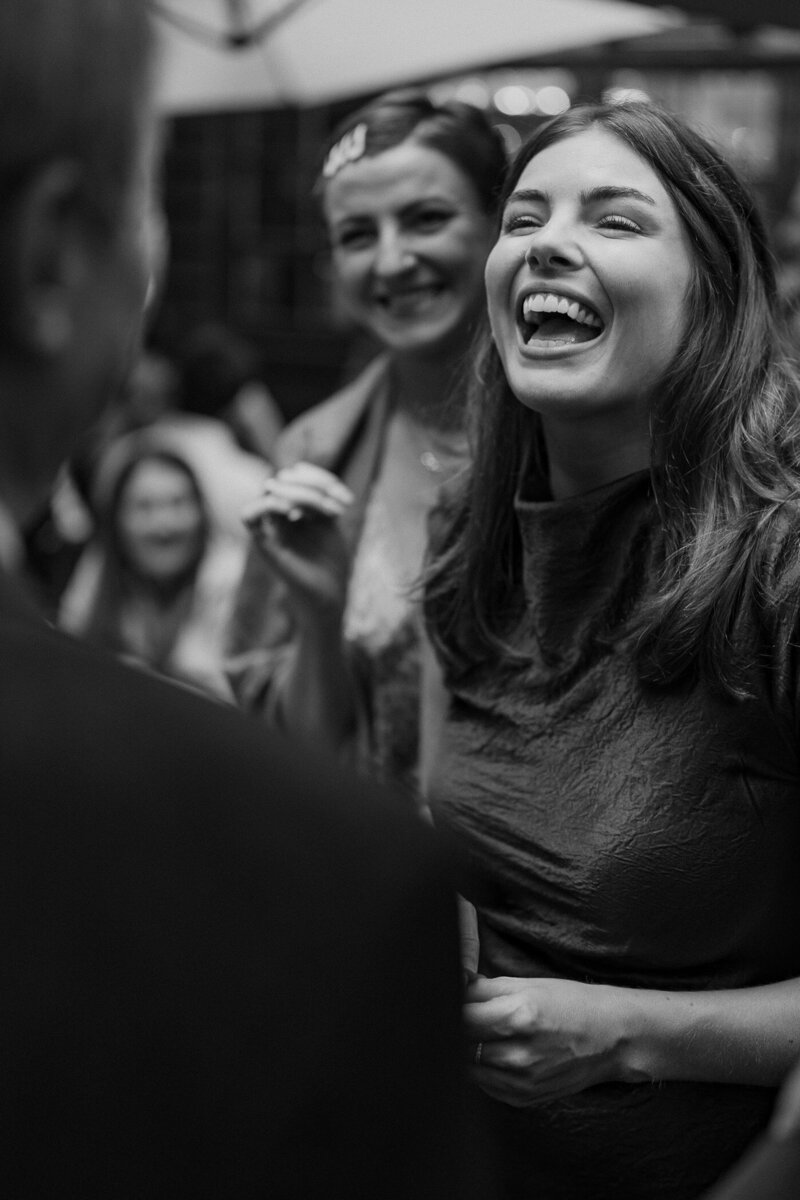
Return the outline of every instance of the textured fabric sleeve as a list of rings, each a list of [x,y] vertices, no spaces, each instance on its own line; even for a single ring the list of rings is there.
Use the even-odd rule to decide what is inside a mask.
[[[259,714],[271,727],[281,728],[280,701],[284,683],[291,673],[297,650],[297,643],[289,609],[287,590],[254,547],[248,557],[229,629],[226,663],[226,674],[239,706],[247,712]],[[355,735],[340,748],[340,758],[345,763],[366,767],[372,754],[368,667],[353,646],[346,646],[355,687],[356,712],[357,718]]]
[[[292,648],[292,622],[288,611],[286,588],[270,568],[256,547],[250,546],[226,637],[226,673],[238,702],[246,711],[263,712],[267,710],[272,682],[287,670]]]

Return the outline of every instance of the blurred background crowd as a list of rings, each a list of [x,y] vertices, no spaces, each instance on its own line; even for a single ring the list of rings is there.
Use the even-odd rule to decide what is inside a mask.
[[[784,304],[800,327],[800,15],[790,0],[751,5],[720,0],[695,0],[672,7],[587,0],[527,0],[525,23],[479,0],[452,6],[444,0],[416,20],[407,5],[388,6],[380,22],[360,20],[359,0],[329,0],[311,5],[263,0],[153,0],[162,44],[161,97],[166,143],[162,186],[168,229],[162,252],[170,267],[153,291],[145,350],[129,382],[126,399],[64,471],[49,508],[28,532],[25,550],[29,573],[54,619],[148,665],[230,700],[218,660],[247,540],[239,517],[273,463],[276,440],[283,426],[353,379],[381,348],[367,325],[354,321],[332,267],[316,182],[322,150],[338,122],[387,86],[419,85],[436,105],[462,100],[481,109],[511,154],[537,125],[581,100],[647,98],[664,103],[715,142],[755,186],[780,258],[778,274]],[[377,57],[369,28],[396,19],[397,37],[381,39]],[[408,38],[424,19],[425,37]],[[145,453],[148,466],[131,469]]]

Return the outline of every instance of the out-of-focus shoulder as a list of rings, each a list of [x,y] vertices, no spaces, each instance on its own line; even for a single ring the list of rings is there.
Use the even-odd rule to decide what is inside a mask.
[[[368,363],[357,377],[325,399],[294,418],[281,433],[276,446],[276,459],[278,467],[292,465],[301,458],[327,465],[327,460],[336,458],[340,446],[347,441],[367,410],[382,397],[386,400],[388,369],[388,360],[382,355]]]

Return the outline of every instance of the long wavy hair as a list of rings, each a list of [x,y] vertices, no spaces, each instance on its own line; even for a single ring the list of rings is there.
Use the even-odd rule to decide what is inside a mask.
[[[746,656],[735,636],[740,617],[800,595],[800,553],[776,562],[776,547],[786,543],[786,525],[800,527],[800,383],[782,335],[774,266],[761,218],[749,190],[716,149],[669,112],[647,103],[579,105],[536,130],[513,161],[500,202],[501,210],[527,164],[544,148],[596,126],[618,137],[651,166],[670,195],[690,239],[694,262],[686,308],[685,333],[651,410],[651,475],[661,525],[659,565],[645,598],[622,633],[634,645],[641,676],[657,684],[700,675],[715,689],[733,697],[748,695]],[[524,472],[540,472],[546,482],[546,461],[539,417],[512,394],[486,325],[477,354],[469,405],[475,465],[443,515],[426,583],[426,614],[434,640],[448,665],[461,668],[512,655],[507,636],[521,612],[521,546],[512,502]]]

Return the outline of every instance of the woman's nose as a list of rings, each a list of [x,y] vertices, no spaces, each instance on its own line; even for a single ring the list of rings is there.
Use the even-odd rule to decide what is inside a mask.
[[[384,276],[392,276],[405,273],[413,269],[416,264],[416,254],[406,238],[399,232],[395,230],[387,230],[381,234],[378,240],[374,263],[374,268],[377,274]]]
[[[540,269],[571,269],[579,266],[581,262],[581,254],[578,245],[566,230],[559,230],[546,226],[539,229],[532,234],[525,251],[525,261],[532,267]]]

